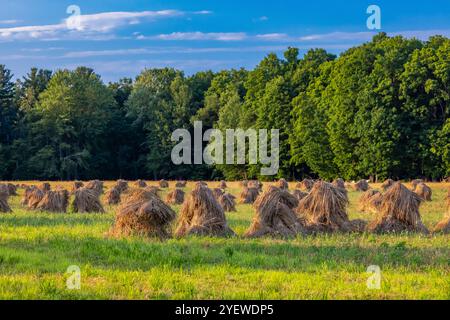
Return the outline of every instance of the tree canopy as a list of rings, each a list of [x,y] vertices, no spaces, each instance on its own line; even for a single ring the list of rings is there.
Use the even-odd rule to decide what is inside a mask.
[[[418,178],[439,179],[450,175],[450,39],[437,35],[424,41],[379,33],[369,42],[349,49],[337,57],[321,49],[311,49],[301,56],[297,48],[288,48],[281,57],[271,52],[252,70],[203,71],[189,76],[174,68],[145,69],[134,79],[125,78],[107,85],[91,68],[81,67],[74,70],[58,70],[54,72],[34,68],[24,77],[15,81],[6,66],[0,64],[0,179],[134,179],[138,178],[161,179],[233,179],[252,178],[271,179],[278,178],[299,179],[307,177],[358,179],[367,178],[378,180],[390,177],[400,179]],[[260,177],[259,165],[240,164],[230,165],[174,165],[171,161],[171,151],[175,144],[170,138],[175,129],[185,129],[192,133],[194,121],[202,121],[204,131],[213,128],[224,132],[228,129],[280,129],[280,169],[275,177]]]

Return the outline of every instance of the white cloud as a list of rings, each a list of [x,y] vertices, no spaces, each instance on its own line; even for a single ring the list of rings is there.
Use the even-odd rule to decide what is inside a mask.
[[[401,31],[388,33],[388,35],[393,36],[401,35],[407,38],[414,38],[412,37],[422,40],[428,40],[429,37],[436,35],[440,35],[448,37],[450,37],[450,29],[441,29],[439,30],[425,30],[405,31]]]
[[[275,45],[273,46],[261,46],[217,47],[205,47],[201,48],[181,47],[163,47],[141,48],[120,49],[104,50],[74,51],[66,53],[59,58],[85,58],[107,56],[117,56],[140,55],[156,55],[179,54],[185,54],[222,53],[232,53],[255,52],[267,53],[272,52],[281,52],[286,50],[288,46],[286,45]],[[319,46],[325,49],[336,50],[342,50],[347,49],[353,45],[349,44],[325,44]],[[306,45],[296,46],[296,47],[303,50],[307,50],[316,46]]]
[[[260,40],[275,41],[289,40],[289,36],[287,34],[281,33],[271,33],[267,34],[264,34],[256,35],[256,38]]]
[[[164,18],[174,17],[184,15],[184,12],[173,10],[164,10],[160,11],[153,11],[131,12],[109,12],[87,15],[80,15],[80,26],[79,30],[83,31],[86,30],[98,32],[107,32],[122,26],[132,24],[137,24],[141,23],[141,19],[145,18],[149,19]]]
[[[215,48],[196,48],[174,47],[156,47],[154,48],[137,48],[125,49],[103,50],[77,51],[68,52],[61,57],[66,58],[86,58],[90,57],[113,56],[140,55],[182,54],[210,53],[227,52],[259,51],[263,51],[265,49],[263,47],[245,48],[240,47],[238,48],[229,48],[225,47]]]
[[[298,40],[303,41],[330,41],[334,42],[341,41],[370,41],[378,32],[371,32],[367,31],[365,32],[335,32],[320,34],[314,34],[300,37]],[[390,36],[396,36],[400,35],[409,38],[416,38],[422,40],[427,40],[431,36],[435,35],[439,35],[450,36],[450,30],[440,29],[442,30],[410,30],[390,32],[385,32]]]
[[[207,10],[204,10],[200,11],[195,11],[194,14],[203,15],[208,15],[214,13],[211,11]]]
[[[62,47],[49,47],[47,48],[23,48],[19,51],[24,52],[41,52],[56,51],[60,51],[65,49]]]
[[[244,32],[232,33],[215,33],[193,32],[175,32],[170,34],[161,34],[156,36],[148,37],[140,36],[139,39],[171,40],[172,41],[176,40],[179,41],[207,40],[224,41],[239,41],[244,40],[248,37]]]
[[[16,20],[12,19],[10,20],[0,20],[0,25],[12,25],[17,24],[23,21],[19,20]]]
[[[101,50],[79,51],[75,51],[64,54],[63,58],[84,58],[89,57],[110,56],[129,55],[152,54],[159,53],[159,51],[150,49],[139,48],[135,49],[127,49],[105,50]]]
[[[300,37],[299,40],[302,41],[317,41],[319,40],[324,41],[333,40],[331,41],[348,40],[362,40],[364,41],[369,40],[377,33],[371,32],[331,32],[333,33],[317,34],[309,35]]]
[[[261,16],[257,18],[253,18],[252,21],[253,22],[255,23],[268,21],[270,19],[266,16]]]
[[[129,25],[139,24],[146,20],[152,21],[156,19],[169,18],[182,16],[190,13],[176,10],[161,10],[159,11],[123,12],[107,12],[92,14],[81,15],[78,17],[72,16],[57,24],[27,26],[0,28],[0,40],[13,40],[30,39],[53,40],[80,38],[99,40],[106,38],[98,35],[107,33],[124,26]],[[210,11],[199,11],[191,14],[206,14]]]

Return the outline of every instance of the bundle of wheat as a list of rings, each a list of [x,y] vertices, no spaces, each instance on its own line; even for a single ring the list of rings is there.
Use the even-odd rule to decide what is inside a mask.
[[[146,186],[148,187],[144,188],[145,191],[153,193],[155,196],[159,197],[159,192],[161,192],[161,189],[157,188],[159,187],[153,186]]]
[[[362,220],[350,221],[347,214],[348,199],[344,190],[340,188],[336,188],[330,183],[319,181],[314,184],[309,194],[299,202],[297,209],[297,214],[304,220],[309,231],[314,233],[321,232],[344,232],[361,231],[365,225]]]
[[[380,207],[381,203],[382,195],[379,191],[371,189],[362,194],[362,195],[359,200],[359,210],[363,212],[369,211],[369,212],[373,213],[377,213]]]
[[[185,181],[177,181],[175,185],[176,188],[185,188],[187,184],[187,182]]]
[[[227,189],[227,184],[225,180],[221,180],[219,186],[219,188],[223,189]]]
[[[7,187],[9,192],[9,196],[15,196],[19,195],[17,193],[17,186],[11,183],[7,183]]]
[[[259,189],[250,187],[245,187],[243,191],[241,192],[240,197],[240,203],[245,204],[253,204],[259,195],[260,192]]]
[[[180,212],[180,216],[175,234],[179,237],[192,234],[197,235],[222,236],[231,236],[236,234],[228,227],[224,211],[220,204],[218,203],[210,189],[199,183],[197,183],[192,191],[184,202]]]
[[[124,201],[119,207],[116,216],[114,225],[110,231],[110,235],[117,237],[134,235],[151,237],[166,238],[170,237],[170,228],[172,221],[176,218],[176,213],[153,193],[142,189],[136,189],[131,191]]]
[[[433,233],[437,233],[450,234],[450,214],[447,214],[442,221],[439,222],[433,229]]]
[[[84,183],[80,181],[74,181],[72,184],[72,186],[70,190],[70,192],[72,195],[75,191],[84,186]]]
[[[362,179],[363,180],[360,180],[354,184],[353,185],[353,189],[356,191],[366,192],[369,188],[369,185],[367,181]]]
[[[450,232],[450,190],[449,188],[448,194],[446,198],[447,206],[447,212],[444,216],[444,219],[441,221],[434,227],[433,232],[434,233],[440,233],[449,234]]]
[[[395,182],[395,181],[391,179],[388,179],[386,180],[382,183],[381,188],[382,188],[384,192],[385,191],[391,187]]]
[[[115,185],[106,192],[105,197],[105,198],[107,205],[116,205],[120,203],[121,201],[121,195],[122,193],[120,187],[117,185]]]
[[[8,203],[9,193],[8,185],[0,184],[0,212],[7,213],[12,211]]]
[[[127,181],[120,179],[116,181],[116,185],[115,186],[120,192],[121,193],[126,191],[127,189],[128,191],[129,186]]]
[[[345,184],[344,180],[340,178],[336,179],[332,182],[332,184],[333,186],[343,191],[348,202],[348,193]]]
[[[236,212],[236,200],[235,202],[236,197],[233,195],[229,193],[224,193],[220,196],[219,196],[217,200],[224,210],[226,212]]]
[[[344,180],[340,178],[335,179],[332,183],[332,185],[338,188],[344,189],[345,190],[346,188]]]
[[[308,195],[308,193],[295,189],[297,190],[293,190],[292,193],[297,199],[299,201],[301,200]]]
[[[58,190],[46,192],[40,202],[37,204],[36,209],[41,211],[45,211],[57,213],[66,213],[69,200],[69,191],[62,189],[58,189]]]
[[[419,184],[415,186],[414,191],[416,194],[424,200],[427,201],[432,201],[432,189],[424,183],[419,183]]]
[[[416,191],[415,190],[417,186],[418,185],[425,182],[423,181],[425,180],[419,179],[414,179],[416,180],[412,180],[411,183],[412,191]]]
[[[304,179],[303,181],[298,183],[296,186],[296,188],[306,192],[309,192],[312,188],[314,184],[314,181],[310,179]]]
[[[159,181],[159,187],[162,188],[169,188],[169,183],[163,179]]]
[[[98,193],[98,189],[90,189],[86,187],[82,187],[75,191],[72,206],[73,211],[77,213],[89,213],[96,212],[103,213],[105,212],[99,198],[100,194]]]
[[[174,190],[168,193],[166,197],[166,202],[167,204],[178,205],[182,204],[184,201],[185,194],[183,190],[177,188],[177,189]]]
[[[28,192],[26,190],[24,198],[22,201],[23,204],[27,205],[27,208],[32,210],[36,209],[38,205],[44,197],[47,192],[44,192],[41,188],[35,187],[31,187]]]
[[[287,181],[286,180],[282,178],[283,179],[278,180],[274,185],[274,186],[284,190],[288,190],[289,189],[289,185]]]
[[[39,187],[39,189],[40,189],[44,192],[50,191],[51,190],[51,186],[50,183],[46,182],[42,183]]]
[[[225,190],[223,190],[219,188],[215,188],[213,189],[212,190],[213,194],[217,201],[225,192],[223,191]]]
[[[261,237],[265,236],[280,237],[295,237],[298,233],[305,234],[306,230],[301,219],[296,215],[294,209],[298,204],[297,198],[284,189],[281,189],[271,185],[266,191],[260,195],[254,204],[256,214],[250,227],[245,234],[246,237]]]
[[[135,182],[135,186],[138,188],[143,188],[147,187],[147,183],[143,180],[140,179]]]
[[[381,202],[378,215],[375,221],[371,222],[368,227],[368,231],[376,233],[400,233],[404,231],[428,233],[428,231],[421,221],[421,217],[419,211],[419,207],[422,200],[418,195],[411,191],[402,184],[398,182],[391,186],[383,196]]]
[[[91,180],[93,181],[89,181],[85,186],[86,190],[87,189],[93,190],[99,195],[103,194],[103,189],[104,185],[102,181],[96,180]]]
[[[28,206],[28,202],[30,197],[31,192],[35,189],[37,189],[37,187],[33,185],[29,186],[26,186],[24,187],[25,191],[20,203],[23,206]]]

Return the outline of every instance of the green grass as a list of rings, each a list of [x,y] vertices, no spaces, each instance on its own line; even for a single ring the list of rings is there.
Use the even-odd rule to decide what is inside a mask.
[[[108,214],[53,214],[30,212],[20,208],[18,196],[11,199],[14,214],[0,214],[0,299],[450,299],[450,237],[445,235],[425,236],[411,234],[397,235],[325,235],[287,240],[260,239],[249,240],[238,237],[229,239],[199,238],[172,239],[164,242],[144,238],[112,239],[105,235],[114,220],[114,208],[108,208]],[[445,209],[444,198],[445,186],[433,184],[434,202],[423,204],[421,211],[425,225],[431,227],[442,218]],[[227,214],[230,226],[241,236],[250,223],[253,215],[252,206],[240,205],[237,213]],[[66,289],[67,269],[71,264],[81,267],[81,290]],[[381,290],[369,290],[366,285],[369,275],[366,271],[369,265],[379,265],[382,273]],[[356,206],[359,193],[351,192],[350,218],[372,219],[369,215],[357,212]],[[240,190],[237,186],[231,191],[237,195]]]

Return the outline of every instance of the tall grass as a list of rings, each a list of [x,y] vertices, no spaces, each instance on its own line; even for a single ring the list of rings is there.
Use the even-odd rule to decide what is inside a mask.
[[[7,299],[378,299],[450,299],[450,237],[444,235],[426,236],[409,234],[397,235],[324,235],[287,240],[269,239],[243,239],[239,237],[227,239],[189,237],[177,240],[173,239],[163,242],[141,238],[111,239],[105,235],[113,223],[115,207],[105,207],[107,214],[57,214],[30,212],[21,208],[19,204],[20,197],[14,197],[9,200],[15,213],[0,215],[0,299]],[[431,183],[434,201],[424,203],[420,209],[425,226],[431,227],[441,219],[445,209],[444,196],[448,185]],[[250,205],[237,205],[237,212],[227,213],[229,224],[238,235],[242,235],[251,223],[253,211]],[[382,278],[380,291],[367,289],[366,282],[370,275],[366,271],[369,265],[380,265]],[[81,290],[66,289],[67,267],[77,265],[81,270]],[[360,218],[371,220],[372,215],[357,212],[357,201],[361,193],[350,191],[350,219]],[[233,194],[238,195],[240,191],[239,183],[228,183]],[[192,186],[191,182],[185,190],[189,191]]]

